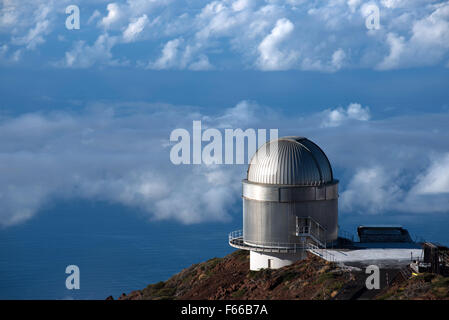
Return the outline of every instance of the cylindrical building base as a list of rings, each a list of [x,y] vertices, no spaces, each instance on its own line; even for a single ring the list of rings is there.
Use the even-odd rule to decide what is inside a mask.
[[[254,271],[258,271],[261,269],[278,269],[290,265],[295,262],[299,260],[305,259],[307,256],[306,252],[292,253],[261,253],[253,251],[250,251],[250,270]]]

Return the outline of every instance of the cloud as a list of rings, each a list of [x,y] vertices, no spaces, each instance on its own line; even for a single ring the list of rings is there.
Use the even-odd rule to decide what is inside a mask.
[[[389,44],[390,50],[389,54],[384,59],[378,66],[378,69],[385,70],[394,68],[398,66],[400,62],[403,53],[405,49],[405,42],[404,37],[399,37],[393,33],[389,33],[387,37],[387,43]]]
[[[232,9],[235,11],[241,11],[248,8],[252,3],[252,1],[250,0],[237,0],[232,3]]]
[[[381,4],[385,7],[391,9],[398,8],[413,7],[425,4],[428,4],[437,2],[439,1],[433,0],[380,0]]]
[[[346,56],[345,52],[340,48],[333,53],[332,58],[332,66],[334,70],[338,70],[341,69],[344,60]]]
[[[15,44],[22,45],[20,44],[25,45],[27,49],[34,49],[40,44],[44,43],[45,41],[43,35],[47,34],[48,32],[49,22],[48,20],[44,20],[42,21],[38,21],[35,26],[35,27],[29,30],[27,34],[23,37],[19,38],[15,38],[13,42]]]
[[[259,119],[259,114],[263,111],[266,115],[270,115],[270,109],[261,106],[253,101],[243,100],[236,104],[236,106],[229,108],[225,111],[223,115],[217,117],[217,123],[219,128],[240,128],[251,127],[255,125]]]
[[[103,35],[119,39],[110,61],[128,61],[137,66],[148,66],[148,61],[155,62],[161,55],[160,51],[168,42],[183,38],[182,51],[170,68],[198,70],[239,68],[272,71],[292,69],[325,72],[334,72],[347,68],[370,68],[380,70],[426,66],[445,65],[449,58],[449,1],[403,0],[383,0],[378,3],[381,9],[381,28],[377,30],[366,30],[364,6],[360,0],[337,0],[316,2],[304,1],[288,1],[218,0],[203,2],[194,1],[182,2],[166,0],[154,1],[123,1],[110,2],[105,6],[101,3],[88,4],[92,12],[82,27],[84,34],[92,34],[94,40]],[[65,32],[57,27],[68,1],[48,2],[41,0],[29,1],[19,6],[8,0],[0,10],[0,32],[3,36],[2,44],[7,44],[13,53],[19,50],[32,50],[48,44],[48,36],[55,32]],[[71,48],[58,47],[53,52],[62,56],[74,49],[81,40],[86,46],[77,49],[89,51],[95,44],[83,36],[70,38]],[[148,50],[143,53],[124,49],[134,41],[144,41]],[[90,65],[106,65],[100,58]],[[81,0],[79,7],[87,6],[87,0]],[[76,66],[59,63],[55,65],[70,67]]]
[[[163,220],[172,219],[186,224],[208,221],[222,221],[229,219],[232,208],[238,200],[240,167],[230,168],[211,166],[175,166],[169,160],[169,142],[170,130],[180,127],[191,128],[193,119],[197,119],[198,112],[187,106],[182,113],[175,106],[140,103],[126,103],[126,107],[109,104],[95,104],[76,114],[55,112],[26,114],[11,118],[2,118],[0,122],[0,169],[2,176],[0,187],[0,198],[2,205],[0,212],[0,224],[5,226],[17,224],[31,218],[44,205],[56,199],[74,199],[78,198],[107,201],[132,207],[147,213],[150,220]],[[214,117],[209,117],[210,124],[215,122]]]
[[[94,65],[113,66],[124,66],[130,64],[127,59],[114,58],[112,51],[116,45],[130,43],[139,40],[144,30],[149,24],[149,20],[146,14],[139,17],[131,18],[129,24],[124,27],[121,35],[112,35],[108,32],[99,35],[95,42],[91,46],[82,40],[75,42],[72,48],[65,52],[65,58],[52,64],[57,67],[80,68],[87,68]],[[98,22],[106,29],[111,29],[113,25],[117,25],[118,22],[122,20],[122,10],[117,4],[113,3],[108,6],[108,15]],[[97,18],[100,14],[96,10],[89,19],[91,21]]]
[[[449,113],[423,114],[412,116],[400,116],[379,120],[371,120],[360,122],[348,122],[336,127],[327,127],[325,131],[314,134],[318,143],[322,143],[335,169],[340,167],[340,206],[342,214],[384,214],[395,215],[416,213],[421,214],[449,213],[449,205],[445,173],[448,169],[447,156],[449,133],[444,123],[449,120]]]
[[[4,1],[3,4],[2,8],[0,12],[0,30],[7,30],[11,28],[18,23],[19,18],[19,14],[14,5],[13,1]]]
[[[308,57],[303,59],[301,63],[301,70],[314,71],[329,72],[333,72],[337,71],[342,68],[346,55],[344,51],[340,48],[333,53],[329,61],[324,62],[319,59],[315,60],[314,58],[310,58]]]
[[[149,63],[148,68],[151,69],[156,69],[158,70],[172,68],[180,64],[178,60],[179,54],[180,49],[179,48],[184,39],[180,38],[178,39],[174,39],[167,42],[164,46],[162,50],[162,54],[155,62]]]
[[[432,10],[425,16],[410,22],[411,28],[408,32],[412,34],[408,39],[404,36],[391,32],[387,34],[387,42],[389,46],[389,53],[382,62],[378,64],[378,68],[382,70],[411,67],[412,66],[428,66],[442,63],[447,59],[449,47],[449,2],[444,2],[428,7]]]
[[[100,24],[100,25],[106,29],[110,28],[119,21],[122,15],[122,11],[117,3],[109,3],[107,6],[107,15],[101,19]]]
[[[359,5],[360,5],[361,1],[362,0],[348,0],[347,3],[347,4],[350,9],[352,13],[354,13]]]
[[[449,155],[446,153],[431,161],[424,173],[420,174],[417,168],[407,168],[414,173],[414,177],[407,179],[403,176],[411,173],[404,170],[404,166],[399,165],[395,168],[389,168],[389,166],[380,164],[373,167],[359,168],[350,181],[347,187],[341,194],[340,208],[345,212],[377,214],[396,212],[408,214],[413,213],[424,213],[428,214],[437,213],[445,213],[449,212],[449,199],[447,195],[449,191]]]
[[[145,68],[154,70],[177,69],[188,69],[194,71],[205,71],[214,69],[214,66],[210,62],[208,57],[203,54],[197,54],[198,50],[198,47],[193,47],[189,45],[185,45],[185,41],[181,38],[176,38],[178,39],[169,40],[162,49],[160,57],[154,61],[150,61]]]
[[[364,212],[372,214],[384,212],[390,209],[404,197],[402,188],[396,182],[394,173],[388,172],[381,166],[373,166],[375,167],[361,168],[356,171],[347,188],[341,193],[340,204],[342,210],[348,212]]]
[[[448,153],[433,160],[430,166],[424,174],[417,179],[418,181],[416,185],[413,189],[413,192],[419,195],[438,194],[449,194],[449,153]]]
[[[33,50],[38,46],[45,42],[45,38],[51,31],[50,13],[53,11],[53,4],[38,4],[36,9],[31,18],[27,18],[31,23],[24,24],[20,19],[20,14],[16,6],[12,5],[7,1],[7,4],[5,8],[6,14],[2,9],[2,13],[6,15],[6,23],[1,25],[4,26],[12,27],[14,32],[15,30],[23,28],[24,35],[18,36],[13,35],[11,39],[11,44],[18,46],[23,46],[29,50]],[[12,6],[8,6],[9,3]],[[17,23],[17,25],[13,24]]]
[[[328,155],[340,184],[340,210],[342,214],[377,214],[448,213],[449,171],[449,141],[449,113],[427,114],[379,119],[372,119],[367,108],[358,103],[350,104],[347,108],[333,109],[306,115],[282,114],[271,108],[252,101],[242,101],[222,111],[201,112],[199,108],[140,102],[92,103],[76,112],[46,112],[25,114],[0,118],[0,171],[2,175],[0,186],[0,223],[4,226],[17,224],[32,218],[45,205],[61,199],[86,199],[116,203],[140,210],[151,220],[173,220],[188,224],[209,221],[228,221],[234,212],[241,210],[240,203],[241,182],[246,170],[246,165],[174,165],[168,160],[172,144],[169,139],[171,130],[183,128],[191,132],[193,120],[202,120],[204,128],[280,129],[279,135],[304,135],[318,143]],[[324,118],[336,109],[343,117],[338,126],[320,127]]]
[[[203,71],[210,70],[214,69],[214,68],[209,61],[208,57],[204,55],[200,55],[197,61],[196,61],[191,64],[190,63],[189,69],[195,71]]]
[[[87,24],[90,24],[100,17],[101,15],[100,11],[96,10],[94,10],[94,11],[90,17],[89,18],[87,22]]]
[[[284,70],[289,68],[295,61],[297,57],[297,53],[294,51],[283,51],[280,47],[284,41],[286,41],[293,31],[294,27],[293,23],[289,20],[284,18],[278,20],[275,26],[267,36],[263,39],[258,48],[260,55],[258,61],[259,68],[263,70]]]
[[[145,14],[140,17],[134,21],[130,23],[126,29],[123,33],[123,38],[125,42],[130,42],[134,41],[143,30],[148,23],[148,18]]]
[[[339,126],[348,121],[353,120],[362,121],[366,121],[370,119],[370,112],[369,107],[363,107],[358,103],[352,103],[345,109],[340,107],[335,109],[328,109],[323,112],[323,119],[320,127],[335,127]]]
[[[90,46],[83,41],[76,42],[71,50],[65,53],[65,58],[54,65],[65,67],[74,68],[89,68],[95,64],[102,65],[106,65],[115,66],[124,65],[128,62],[114,59],[112,53],[112,49],[120,40],[115,36],[110,36],[107,34],[101,34],[96,40],[94,44]]]

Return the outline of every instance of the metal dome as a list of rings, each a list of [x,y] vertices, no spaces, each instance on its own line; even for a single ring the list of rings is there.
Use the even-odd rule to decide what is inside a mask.
[[[313,142],[303,137],[282,137],[277,140],[278,152],[270,152],[270,147],[275,140],[267,142],[266,152],[261,151],[264,147],[259,148],[253,156],[248,167],[247,180],[255,183],[285,185],[291,185],[314,186],[328,183],[333,181],[333,175],[330,163],[324,152]]]

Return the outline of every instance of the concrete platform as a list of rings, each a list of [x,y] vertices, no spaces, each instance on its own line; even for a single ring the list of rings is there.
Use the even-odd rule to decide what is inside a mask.
[[[327,251],[332,254],[336,262],[342,262],[346,264],[357,263],[354,265],[367,265],[374,264],[379,265],[379,267],[399,265],[398,266],[410,263],[412,259],[422,257],[423,251],[422,249],[410,248],[375,248],[373,249],[347,250],[336,250],[328,249]]]

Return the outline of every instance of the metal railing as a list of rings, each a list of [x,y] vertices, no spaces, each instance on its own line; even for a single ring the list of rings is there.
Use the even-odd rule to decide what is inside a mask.
[[[407,280],[411,278],[413,274],[412,271],[412,270],[409,266],[405,266],[401,268],[400,271],[401,274],[405,281],[406,280]]]
[[[311,239],[320,246],[326,248],[327,237],[326,233],[327,229],[312,218],[312,217],[296,217],[296,235],[305,239],[305,241]]]
[[[271,242],[265,241],[258,241],[244,242],[243,237],[243,231],[241,230],[230,232],[228,237],[230,245],[237,248],[256,251],[261,252],[269,252],[288,253],[292,253],[301,252],[307,250],[307,244],[302,241],[298,243]]]
[[[330,252],[326,249],[325,248],[321,248],[312,243],[308,243],[308,251],[328,261],[336,262],[337,259],[336,259],[335,255]]]
[[[242,249],[260,252],[294,253],[308,251],[328,261],[336,261],[335,256],[326,249],[326,228],[321,225],[311,217],[296,217],[296,235],[300,241],[287,243],[279,242],[257,241],[244,241],[243,236],[243,230],[237,230],[229,233],[229,244],[234,247]]]
[[[336,257],[324,247],[307,240],[312,239],[310,240],[316,241],[311,237],[305,238],[299,243],[265,242],[259,241],[248,243],[243,240],[243,230],[237,230],[230,233],[228,237],[230,245],[237,248],[246,250],[250,250],[258,252],[283,253],[296,253],[308,251],[328,261],[336,262]]]

